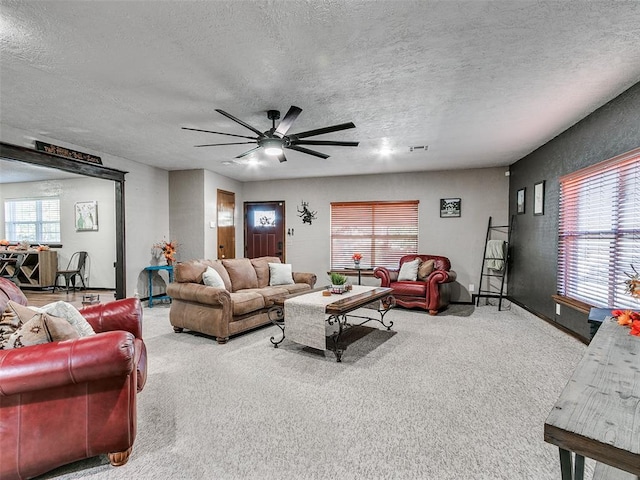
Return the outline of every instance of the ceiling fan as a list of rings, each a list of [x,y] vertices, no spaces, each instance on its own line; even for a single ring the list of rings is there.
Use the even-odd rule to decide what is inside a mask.
[[[354,124],[350,122],[293,134],[287,134],[292,125],[302,111],[299,107],[291,106],[276,128],[275,122],[280,119],[280,112],[276,110],[267,110],[267,116],[272,122],[272,129],[262,132],[243,121],[220,109],[216,109],[217,112],[238,123],[255,133],[256,137],[184,127],[181,129],[245,138],[253,141],[196,145],[196,147],[201,147],[246,144],[257,144],[257,146],[235,157],[242,158],[263,147],[267,155],[276,156],[280,162],[287,161],[283,149],[290,149],[325,159],[330,157],[323,153],[303,147],[302,145],[333,146],[358,146],[359,142],[314,140],[302,140],[305,138],[352,128],[356,128]]]

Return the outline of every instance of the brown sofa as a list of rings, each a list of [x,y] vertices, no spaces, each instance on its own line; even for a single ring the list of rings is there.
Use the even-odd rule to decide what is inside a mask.
[[[137,393],[143,389],[147,376],[146,348],[142,338],[142,308],[139,299],[130,298],[84,308],[79,311],[97,334],[89,336],[0,351],[0,465],[0,479],[6,480],[31,478],[68,463],[106,453],[112,465],[119,466],[126,463],[132,450],[137,430]],[[14,284],[5,279],[0,279],[0,307],[3,311],[9,299],[26,306],[27,299]]]
[[[285,295],[312,289],[316,281],[316,274],[292,272],[293,284],[270,286],[270,274],[269,263],[281,263],[279,257],[261,257],[256,259],[193,260],[177,264],[174,268],[174,282],[167,286],[167,293],[172,299],[170,310],[170,320],[175,332],[180,333],[185,328],[215,337],[218,343],[226,343],[229,337],[269,323],[268,310],[273,304],[273,299]],[[210,265],[224,281],[224,288],[220,288],[204,285],[202,276]]]

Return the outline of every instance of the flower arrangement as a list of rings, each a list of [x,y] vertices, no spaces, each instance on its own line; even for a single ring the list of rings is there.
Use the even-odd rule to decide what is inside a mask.
[[[640,312],[636,312],[631,310],[613,310],[612,315],[617,318],[618,324],[624,326],[630,327],[630,334],[636,336],[640,336]]]
[[[617,318],[618,324],[625,326],[630,327],[630,334],[636,336],[640,336],[640,312],[631,310],[613,310],[612,315]],[[636,298],[640,298],[640,274],[632,264],[631,269],[633,270],[633,274],[625,272],[629,279],[625,281],[625,292]]]
[[[43,245],[41,244],[35,249],[38,251],[49,251],[50,249],[51,248],[47,245]]]
[[[360,253],[357,252],[352,255],[352,259],[357,262],[359,262],[363,257],[361,253]]]
[[[168,241],[164,240],[160,242],[153,245],[153,249],[157,252],[158,251],[164,256],[168,265],[172,265],[175,260],[175,257],[177,250],[178,243],[174,241]],[[160,256],[157,253],[156,256]]]
[[[636,298],[640,298],[640,274],[632,264],[631,269],[633,270],[633,274],[625,272],[629,279],[625,281],[626,288],[625,292]]]
[[[10,244],[9,240],[5,239],[1,239],[0,242],[0,246],[6,247],[10,245]]]

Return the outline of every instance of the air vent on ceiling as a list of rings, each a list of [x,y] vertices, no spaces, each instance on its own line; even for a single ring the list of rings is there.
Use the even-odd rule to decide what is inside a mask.
[[[419,151],[427,151],[428,149],[428,145],[424,145],[420,146],[410,146],[409,149],[410,152]]]

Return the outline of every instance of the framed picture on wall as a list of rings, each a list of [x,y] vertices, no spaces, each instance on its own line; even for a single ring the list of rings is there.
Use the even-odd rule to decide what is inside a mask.
[[[75,221],[76,231],[98,231],[97,201],[87,201],[85,202],[79,202],[75,203]]]
[[[544,215],[544,205],[545,185],[545,181],[541,181],[534,185],[534,208],[533,215]]]
[[[440,218],[453,218],[461,216],[461,198],[445,198],[440,200]]]
[[[517,207],[517,214],[524,214],[525,212],[525,194],[526,188],[522,188],[517,191],[516,201]]]

